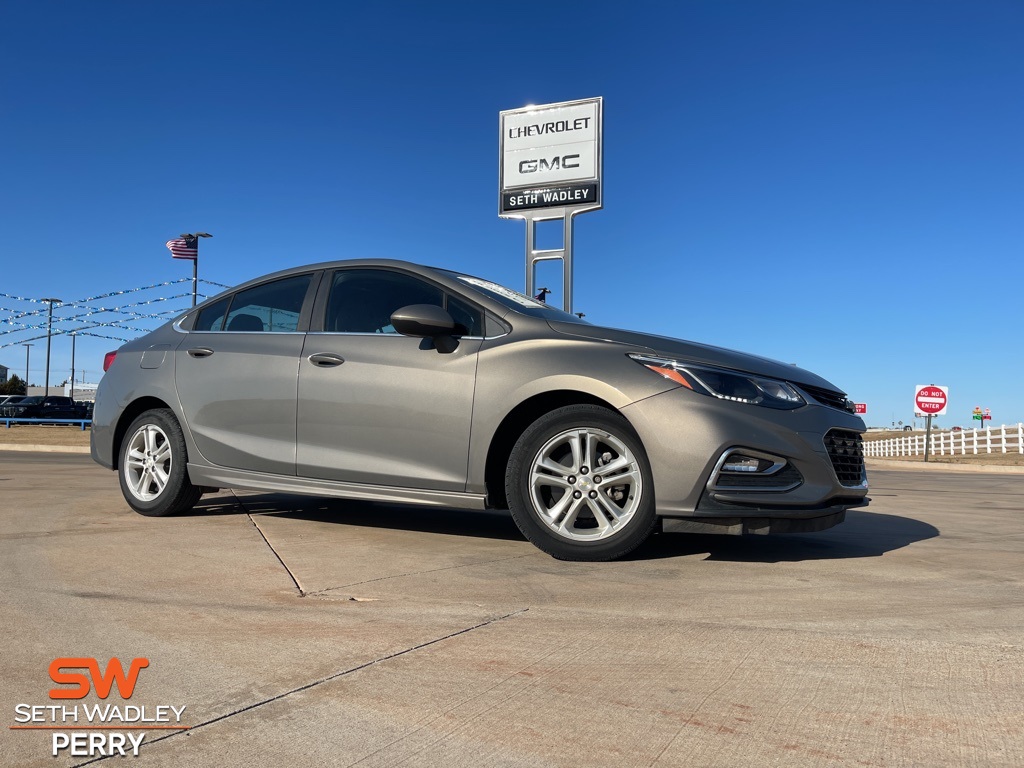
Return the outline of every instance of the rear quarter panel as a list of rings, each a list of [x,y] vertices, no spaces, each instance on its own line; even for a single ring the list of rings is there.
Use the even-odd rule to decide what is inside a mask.
[[[100,380],[96,395],[90,441],[92,460],[109,469],[117,469],[116,441],[118,426],[126,427],[124,415],[131,405],[142,398],[154,398],[161,401],[174,412],[180,424],[184,425],[180,404],[174,386],[174,350],[186,336],[166,326],[150,334],[133,341],[120,348],[112,365]],[[168,346],[167,353],[156,367],[142,367],[144,354],[151,346]],[[194,451],[186,428],[185,432],[190,456]],[[146,366],[152,366],[152,356],[148,357]]]

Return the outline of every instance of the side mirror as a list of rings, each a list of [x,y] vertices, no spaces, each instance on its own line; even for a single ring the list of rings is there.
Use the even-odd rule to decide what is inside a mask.
[[[456,325],[449,313],[439,306],[422,304],[404,306],[391,314],[391,324],[399,334],[415,337],[434,338],[444,336],[450,336],[454,333]]]

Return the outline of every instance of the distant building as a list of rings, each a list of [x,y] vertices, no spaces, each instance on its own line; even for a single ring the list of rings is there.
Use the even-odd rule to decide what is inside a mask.
[[[0,384],[7,382],[8,378],[8,373],[9,369],[7,367],[0,365]]]
[[[95,401],[96,393],[98,387],[98,383],[76,382],[74,386],[74,399],[77,401]],[[71,384],[64,384],[64,396],[71,396]]]
[[[92,383],[88,383],[76,382],[74,390],[74,401],[94,401],[98,384]],[[70,385],[66,384],[62,386],[59,382],[49,387],[49,396],[70,396]],[[46,389],[42,386],[33,386],[27,388],[27,395],[32,396],[42,396],[46,394]]]

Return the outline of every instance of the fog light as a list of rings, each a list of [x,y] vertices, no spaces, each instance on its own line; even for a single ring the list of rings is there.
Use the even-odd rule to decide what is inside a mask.
[[[758,472],[761,468],[762,460],[738,454],[734,454],[728,458],[726,462],[722,465],[721,470],[728,472]],[[769,462],[764,463],[769,464]]]
[[[785,492],[796,488],[804,481],[796,467],[789,464],[785,458],[747,448],[737,447],[725,450],[707,483],[707,489],[713,493],[727,493],[731,495],[746,493]]]

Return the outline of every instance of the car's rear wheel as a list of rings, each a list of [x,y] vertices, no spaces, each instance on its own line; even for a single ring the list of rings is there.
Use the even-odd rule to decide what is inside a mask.
[[[524,535],[539,548],[559,559],[596,561],[620,558],[648,539],[656,524],[653,482],[646,453],[634,430],[622,416],[601,406],[575,405],[557,409],[536,420],[519,439],[512,451],[506,474],[506,493],[514,520]]]
[[[122,492],[129,505],[138,513],[149,516],[165,516],[192,509],[202,494],[202,489],[193,485],[188,478],[186,445],[180,425],[170,409],[152,409],[141,414],[129,427],[122,445],[119,466],[119,476]]]

